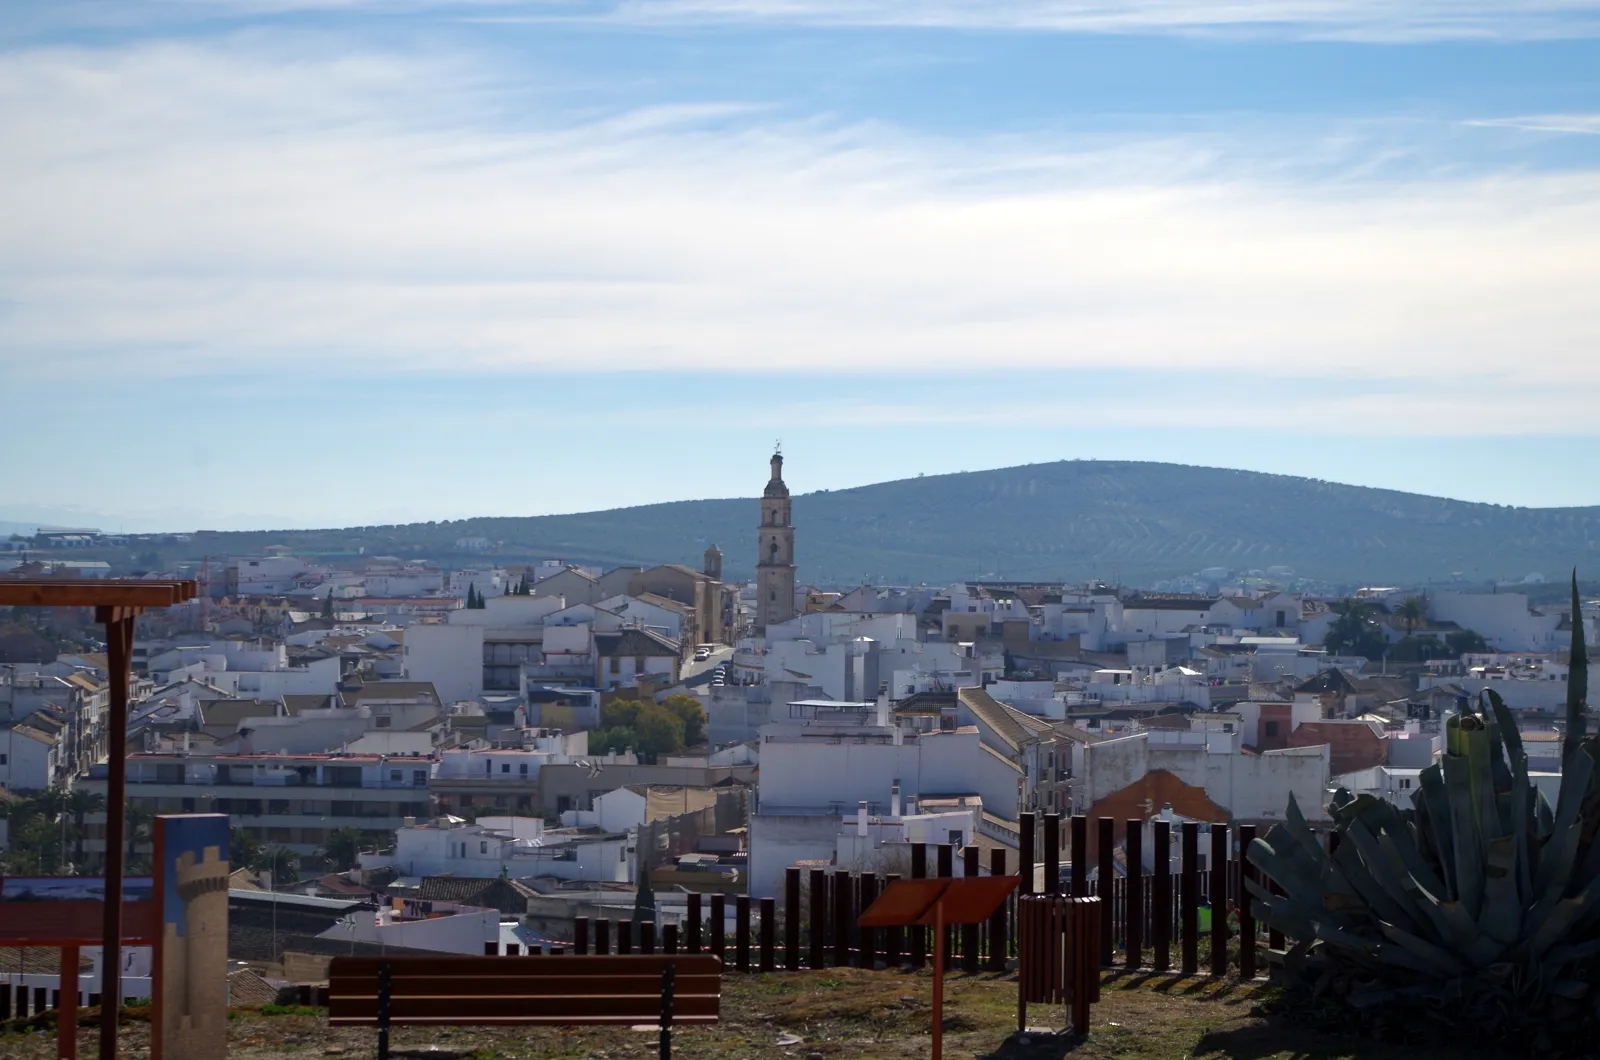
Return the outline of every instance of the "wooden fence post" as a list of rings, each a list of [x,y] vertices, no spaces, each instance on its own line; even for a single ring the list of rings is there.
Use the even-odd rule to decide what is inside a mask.
[[[721,894],[711,894],[710,899],[710,952],[723,961],[726,968],[726,896]]]
[[[834,945],[833,964],[837,967],[848,967],[851,962],[851,931],[854,921],[854,880],[850,873],[835,870],[831,875],[834,901],[834,916],[833,933]]]
[[[1180,933],[1181,937],[1180,970],[1184,976],[1198,975],[1198,937],[1199,873],[1198,822],[1184,821],[1181,827],[1182,858],[1180,884]]]
[[[686,953],[697,954],[702,951],[703,912],[701,893],[691,891],[687,896],[687,916]]]
[[[1101,899],[1101,965],[1108,966],[1114,962],[1114,937],[1113,933],[1115,881],[1114,856],[1114,820],[1107,817],[1100,817],[1098,821],[1098,886]]]
[[[652,921],[645,921],[640,924],[639,950],[641,954],[652,955],[656,952],[656,924]]]
[[[979,957],[978,948],[980,928],[977,923],[961,926],[962,968],[968,974],[976,974],[979,969]],[[972,845],[963,849],[963,877],[974,878],[980,874],[980,852],[978,846]]]
[[[885,942],[885,959],[886,967],[890,969],[898,969],[904,963],[904,930],[901,926],[887,928]],[[885,878],[885,888],[900,879],[899,874],[888,874]]]
[[[579,955],[587,955],[589,951],[589,917],[577,917],[574,921],[574,934],[573,953]]]
[[[748,894],[736,896],[736,952],[735,957],[737,970],[746,973],[750,970],[750,946],[751,942],[750,921],[750,900]]]
[[[611,953],[610,942],[610,921],[606,918],[600,918],[595,921],[595,954],[600,955],[607,955]]]
[[[1075,814],[1070,818],[1071,892],[1072,897],[1088,897],[1087,877],[1089,860],[1088,855],[1088,818],[1081,814]]]
[[[633,924],[631,920],[618,920],[617,925],[617,953],[624,955],[631,954],[633,950]]]
[[[1170,835],[1171,826],[1169,821],[1157,819],[1154,823],[1152,860],[1154,869],[1152,885],[1152,942],[1154,949],[1153,970],[1159,973],[1170,972],[1170,956],[1172,917],[1172,892]]]
[[[876,965],[877,933],[875,928],[858,925],[858,966],[871,971]],[[856,920],[868,909],[876,899],[878,894],[878,878],[876,874],[862,873],[859,879],[859,906]]]
[[[810,915],[808,957],[808,967],[814,970],[824,967],[827,913],[826,898],[826,873],[820,869],[811,869],[809,875],[809,907]]]
[[[1043,893],[1054,895],[1061,893],[1060,878],[1060,815],[1056,813],[1047,813],[1044,818],[1044,840],[1043,844],[1044,872],[1045,877]]]
[[[1211,887],[1212,937],[1211,969],[1214,977],[1224,977],[1228,968],[1228,914],[1227,889],[1229,861],[1228,825],[1213,823],[1211,827]]]
[[[991,917],[988,927],[988,966],[991,971],[1001,972],[1005,970],[1008,953],[1007,908],[1015,899],[1012,897],[1001,903]],[[989,871],[991,876],[1006,876],[1006,849],[999,847],[990,850],[990,866]]]
[[[947,843],[937,845],[937,877],[942,878],[950,878],[954,877],[953,858],[953,847]],[[943,937],[935,939],[933,945],[941,948],[945,969],[949,968],[953,958],[955,928],[946,924],[943,930]]]
[[[785,872],[784,968],[788,971],[797,971],[800,966],[799,946],[801,911],[800,887],[801,879],[799,867],[789,867]]]
[[[679,925],[670,923],[663,926],[661,931],[662,941],[662,950],[664,954],[675,955],[679,953]]]
[[[912,967],[919,970],[925,966],[926,956],[926,929],[920,926],[910,926],[907,930]],[[913,843],[911,849],[911,876],[913,880],[927,878],[927,868],[926,845],[922,843]]]
[[[1019,814],[1019,871],[1020,881],[1017,894],[1032,894],[1034,889],[1035,842],[1036,830],[1035,815],[1031,812]]]
[[[1275,950],[1284,950],[1286,946],[1286,939],[1282,932],[1276,927],[1272,925],[1269,929],[1269,946]],[[1269,892],[1276,896],[1283,896],[1283,891],[1276,882],[1269,880]]]
[[[775,937],[776,899],[769,897],[764,897],[759,900],[760,931],[759,938],[760,951],[759,956],[759,967],[762,972],[771,972],[775,970]]]
[[[1237,899],[1239,914],[1240,976],[1246,982],[1254,979],[1256,974],[1257,929],[1252,907],[1252,897],[1245,882],[1254,878],[1254,870],[1247,857],[1248,849],[1255,838],[1256,828],[1252,825],[1241,825],[1239,829],[1239,843]]]
[[[1126,968],[1131,971],[1142,965],[1144,916],[1143,855],[1142,819],[1129,819],[1126,823],[1125,856],[1127,871],[1125,927]]]

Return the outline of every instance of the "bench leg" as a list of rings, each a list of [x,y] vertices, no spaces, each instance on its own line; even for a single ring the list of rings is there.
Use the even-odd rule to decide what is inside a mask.
[[[660,1060],[671,1060],[671,1026],[673,1014],[675,979],[675,962],[668,962],[662,970],[662,1002],[660,1028]]]
[[[389,1060],[390,987],[391,983],[391,965],[385,961],[379,968],[378,985],[378,1035],[377,1060]]]

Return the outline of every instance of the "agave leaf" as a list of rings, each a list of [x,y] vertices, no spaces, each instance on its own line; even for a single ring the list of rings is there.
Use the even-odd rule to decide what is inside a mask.
[[[1424,934],[1427,930],[1426,915],[1416,908],[1416,900],[1406,893],[1404,884],[1411,879],[1408,874],[1389,871],[1391,867],[1383,857],[1376,840],[1361,821],[1351,823],[1344,834],[1349,846],[1341,845],[1335,856],[1335,860],[1364,897],[1368,897],[1383,920],[1415,934]],[[1375,893],[1375,897],[1368,894],[1369,890]]]
[[[1451,822],[1450,799],[1441,764],[1436,764],[1421,771],[1419,778],[1419,793],[1414,798],[1419,814],[1418,838],[1423,854],[1439,866],[1441,879],[1446,883],[1446,889],[1440,896],[1458,899],[1460,895],[1460,886],[1456,876],[1455,840]]]
[[[1391,924],[1384,924],[1381,928],[1385,937],[1427,965],[1427,972],[1443,977],[1456,977],[1465,975],[1469,969],[1458,956],[1427,940],[1406,932]]]
[[[1514,837],[1502,836],[1490,840],[1487,845],[1487,860],[1483,867],[1484,879],[1484,903],[1479,918],[1480,931],[1505,946],[1515,944],[1522,921],[1522,910],[1518,895],[1517,852]]]
[[[1480,829],[1481,815],[1477,814],[1473,798],[1470,760],[1464,756],[1444,756],[1441,762],[1450,809],[1448,823],[1454,849],[1455,880],[1461,901],[1474,920],[1481,914],[1483,900],[1483,877],[1481,871],[1484,855]]]
[[[1545,966],[1555,965],[1559,966],[1582,960],[1600,954],[1600,939],[1593,939],[1582,943],[1554,946],[1545,954]]]
[[[1537,922],[1565,893],[1572,878],[1572,871],[1581,838],[1581,822],[1573,821],[1563,827],[1558,827],[1540,849],[1536,868],[1534,890],[1535,900],[1525,916],[1524,933],[1533,930]]]
[[[1401,880],[1407,896],[1429,921],[1433,929],[1433,937],[1444,942],[1451,938],[1451,929],[1439,907],[1439,891],[1432,889],[1440,884],[1437,878],[1426,865],[1419,864],[1413,867],[1402,848],[1410,848],[1414,858],[1416,846],[1405,832],[1396,833],[1387,831],[1377,837],[1377,845],[1383,859],[1384,872]]]
[[[1535,789],[1533,793],[1534,809],[1537,833],[1541,836],[1548,836],[1553,828],[1554,812],[1547,798],[1541,789]]]

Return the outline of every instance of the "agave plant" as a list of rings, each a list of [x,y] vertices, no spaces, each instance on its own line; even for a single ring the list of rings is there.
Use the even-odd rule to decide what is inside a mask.
[[[1295,941],[1283,960],[1293,984],[1361,1009],[1415,1008],[1439,1014],[1461,1029],[1509,1036],[1519,1028],[1600,1014],[1586,981],[1586,964],[1600,953],[1600,746],[1586,727],[1587,663],[1574,574],[1571,651],[1561,792],[1554,808],[1530,782],[1526,754],[1514,719],[1499,695],[1486,690],[1468,710],[1447,720],[1444,754],[1423,773],[1410,810],[1382,800],[1338,791],[1330,808],[1336,839],[1324,847],[1292,801],[1285,819],[1252,845],[1247,856],[1283,893],[1251,881],[1255,916]]]

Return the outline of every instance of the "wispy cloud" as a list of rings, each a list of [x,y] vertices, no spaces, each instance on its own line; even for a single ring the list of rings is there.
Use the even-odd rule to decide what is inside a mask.
[[[1600,114],[1547,114],[1472,120],[1466,123],[1478,127],[1505,128],[1537,132],[1567,134],[1600,135]]]
[[[554,21],[596,21],[649,26],[716,25],[781,25],[934,28],[1128,34],[1166,33],[1391,42],[1476,39],[1549,39],[1600,35],[1600,4],[1593,0],[1337,0],[921,0],[133,0],[118,4],[83,2],[61,4],[51,18],[124,24],[141,17],[211,21],[293,14],[338,14],[361,11],[450,19]]]
[[[1600,267],[1600,173],[1399,180],[1323,179],[1236,162],[1207,141],[935,140],[888,127],[795,117],[736,100],[574,117],[476,56],[312,53],[252,35],[217,45],[144,44],[103,51],[49,50],[0,55],[0,124],[8,142],[0,189],[0,366],[10,375],[180,376],[278,366],[348,376],[377,371],[708,370],[722,372],[945,372],[1114,366],[1159,371],[1200,367],[1235,376],[1523,381],[1553,396],[1600,381],[1600,320],[1591,307]]]

